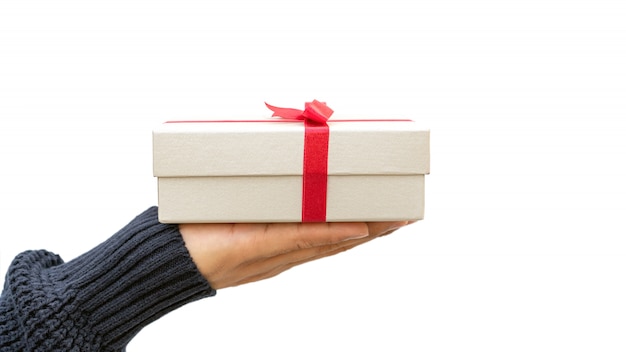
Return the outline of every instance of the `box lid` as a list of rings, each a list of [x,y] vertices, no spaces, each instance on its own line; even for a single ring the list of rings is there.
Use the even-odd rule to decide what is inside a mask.
[[[299,121],[264,120],[254,121],[213,121],[196,122],[170,122],[157,126],[153,131],[153,176],[164,177],[208,176],[242,176],[298,175],[302,174],[304,139],[304,124]],[[329,120],[328,175],[386,174],[429,174],[429,131],[419,128],[415,122],[408,120]]]

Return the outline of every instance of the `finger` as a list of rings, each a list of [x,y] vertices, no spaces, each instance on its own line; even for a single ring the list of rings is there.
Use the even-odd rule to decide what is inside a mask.
[[[310,248],[304,248],[299,250],[286,253],[254,263],[249,263],[250,267],[249,275],[245,276],[232,286],[253,282],[273,277],[296,266],[312,261],[326,257],[335,255],[382,236],[387,235],[406,225],[413,223],[409,221],[401,221],[399,222],[377,222],[367,223],[368,231],[371,231],[371,235],[367,237],[353,240],[347,240],[341,243]]]
[[[359,239],[344,241],[342,243],[298,250],[262,260],[248,263],[239,268],[241,277],[243,281],[238,284],[260,280],[262,278],[267,278],[275,275],[294,266],[337,254],[343,252],[370,241],[377,237],[367,237]]]
[[[335,255],[348,250],[366,242],[372,241],[376,237],[366,238],[368,239],[359,240],[355,240],[360,242],[350,245],[338,248],[336,248],[332,251],[326,252],[317,256],[304,259],[294,262],[282,265],[278,267],[273,267],[268,270],[264,272],[258,272],[239,281],[228,286],[235,286],[253,282],[262,280],[273,277],[294,267],[319,259]]]
[[[275,224],[267,224],[264,231],[256,241],[254,250],[259,252],[261,257],[273,257],[277,255],[303,249],[335,244],[350,240],[367,237],[369,233],[366,223],[277,223]]]

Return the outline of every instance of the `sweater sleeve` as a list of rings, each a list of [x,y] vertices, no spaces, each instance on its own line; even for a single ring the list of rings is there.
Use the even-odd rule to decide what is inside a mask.
[[[90,251],[65,264],[59,256],[44,250],[24,252],[16,257],[8,270],[0,302],[0,351],[121,351],[143,327],[173,310],[198,299],[215,295],[215,291],[198,271],[185,246],[177,225],[158,223],[156,206],[141,214],[109,239]]]

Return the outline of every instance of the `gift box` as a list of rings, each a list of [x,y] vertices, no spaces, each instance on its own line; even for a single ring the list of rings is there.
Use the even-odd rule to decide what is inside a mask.
[[[288,118],[277,119],[237,120],[172,121],[161,124],[153,130],[153,158],[154,174],[158,179],[159,220],[164,223],[211,222],[229,223],[238,222],[320,222],[418,220],[424,217],[425,175],[429,173],[429,131],[420,128],[411,120],[370,120],[322,119],[318,121],[306,117],[308,111],[293,110]]]

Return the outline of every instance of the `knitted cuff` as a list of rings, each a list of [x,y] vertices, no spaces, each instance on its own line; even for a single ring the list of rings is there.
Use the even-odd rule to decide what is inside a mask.
[[[173,310],[193,301],[206,297],[215,295],[216,291],[212,289],[194,264],[185,246],[177,225],[158,223],[157,207],[152,207],[140,215],[108,240],[87,253],[65,264],[51,269],[58,282],[63,282],[68,290],[73,291],[75,298],[72,302],[68,302],[85,320],[86,327],[98,335],[104,348],[122,348],[145,326]]]

